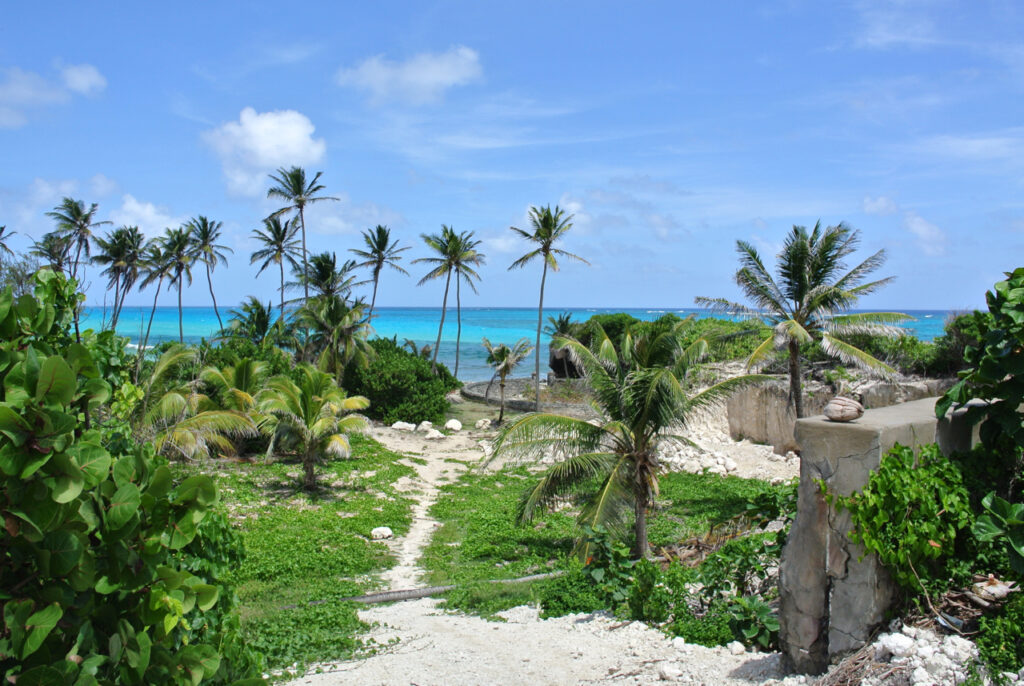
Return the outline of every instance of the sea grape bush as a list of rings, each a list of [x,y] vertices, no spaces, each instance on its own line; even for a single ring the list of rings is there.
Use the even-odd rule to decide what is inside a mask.
[[[195,559],[195,552],[219,545],[198,532],[217,503],[217,491],[209,477],[195,476],[175,484],[168,467],[153,457],[152,449],[124,439],[109,440],[103,427],[86,428],[88,417],[110,397],[111,389],[103,374],[122,375],[119,363],[111,363],[109,341],[97,339],[99,358],[88,346],[71,342],[68,327],[77,298],[74,284],[47,270],[36,275],[35,295],[15,299],[10,290],[0,293],[0,479],[4,491],[0,509],[4,527],[0,537],[0,579],[3,631],[0,635],[0,668],[8,682],[21,684],[87,684],[218,683],[241,675],[220,656],[229,638],[223,613],[234,594]]]

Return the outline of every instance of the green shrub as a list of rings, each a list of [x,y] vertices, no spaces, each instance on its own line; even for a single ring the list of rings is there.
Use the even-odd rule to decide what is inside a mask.
[[[949,582],[946,565],[954,555],[956,541],[960,532],[970,527],[973,517],[968,496],[958,464],[944,457],[936,444],[922,446],[917,457],[912,449],[898,445],[884,455],[877,470],[871,474],[867,486],[848,498],[836,498],[837,505],[849,509],[853,526],[850,536],[854,542],[862,544],[868,552],[875,552],[900,585],[911,591],[921,590],[922,583],[929,590],[945,590]]]
[[[440,422],[448,408],[447,392],[459,387],[459,383],[441,363],[437,365],[438,374],[431,372],[430,361],[401,348],[394,339],[378,338],[368,342],[376,354],[375,358],[365,367],[352,366],[347,370],[343,385],[350,395],[362,395],[370,401],[370,407],[365,414],[389,424],[398,421],[417,423],[424,421]]]
[[[538,590],[542,610],[541,616],[545,618],[563,616],[568,614],[592,612],[608,608],[607,599],[599,591],[590,575],[584,571],[584,565],[574,557],[569,560],[565,575],[541,583]]]
[[[699,614],[691,607],[685,604],[677,605],[675,613],[669,623],[664,626],[664,630],[670,635],[684,638],[686,642],[711,647],[725,645],[734,639],[734,634],[730,622],[732,618],[726,602],[718,601],[711,604],[704,613]]]
[[[47,270],[36,275],[35,295],[14,299],[9,290],[0,294],[0,475],[4,498],[3,634],[0,638],[0,667],[9,680],[25,684],[168,683],[218,683],[258,674],[259,660],[238,640],[233,590],[219,578],[236,555],[224,520],[210,517],[219,499],[211,478],[196,475],[176,484],[167,466],[147,446],[137,446],[116,418],[109,427],[89,428],[90,419],[111,395],[104,373],[117,377],[124,371],[108,358],[112,338],[96,337],[96,351],[70,340],[69,325],[77,296],[74,284]]]
[[[1019,672],[1024,666],[1024,595],[1014,594],[998,614],[982,616],[979,620],[979,635],[974,639],[982,659],[988,667],[991,674],[996,675],[1006,671]]]

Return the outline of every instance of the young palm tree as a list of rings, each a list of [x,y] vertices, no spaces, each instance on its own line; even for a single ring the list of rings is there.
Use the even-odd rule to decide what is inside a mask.
[[[184,226],[174,229],[167,228],[162,239],[162,254],[170,268],[170,283],[177,286],[178,296],[179,326],[179,343],[183,343],[183,318],[182,293],[185,279],[191,286],[192,278],[191,266],[195,257],[192,243],[190,230]]]
[[[695,413],[717,405],[736,388],[768,378],[750,375],[728,379],[691,396],[687,394],[700,360],[705,357],[709,346],[704,339],[682,347],[683,328],[689,324],[682,321],[668,330],[653,334],[641,331],[625,333],[617,348],[598,325],[593,327],[590,349],[573,339],[555,339],[558,346],[567,348],[583,370],[594,394],[595,407],[601,411],[600,424],[552,414],[532,413],[514,421],[496,437],[492,459],[505,457],[539,459],[552,450],[562,457],[520,498],[516,518],[521,522],[530,521],[536,512],[554,504],[560,496],[579,494],[579,486],[598,481],[597,491],[582,496],[583,506],[578,517],[578,524],[621,530],[633,512],[634,554],[638,558],[647,555],[647,512],[657,491],[657,478],[662,468],[657,449],[662,441],[683,441],[667,432],[686,426]],[[578,547],[584,560],[588,555],[585,542]]]
[[[328,200],[340,200],[335,197],[317,195],[326,188],[318,182],[323,172],[318,172],[307,184],[305,170],[297,165],[287,169],[283,167],[279,168],[276,173],[269,176],[276,184],[267,191],[267,198],[277,198],[285,201],[289,204],[271,216],[279,216],[287,212],[293,211],[297,212],[301,229],[302,241],[302,254],[303,274],[307,272],[308,258],[308,253],[306,245],[306,226],[304,218],[304,210],[307,205]],[[303,282],[305,290],[304,295],[304,300],[309,300],[308,283]]]
[[[341,297],[316,296],[298,311],[296,317],[298,326],[309,332],[302,357],[310,360],[316,355],[318,368],[340,379],[349,365],[366,366],[373,356],[373,350],[368,343],[369,325],[362,305],[358,304],[349,308]]]
[[[256,296],[248,296],[239,309],[229,311],[230,316],[228,328],[222,331],[220,335],[236,336],[248,339],[258,346],[262,345],[270,334],[273,327],[272,320],[272,306],[269,301],[265,306]]]
[[[532,233],[515,227],[509,227],[512,231],[536,245],[535,249],[522,256],[510,265],[509,270],[523,267],[539,256],[543,262],[538,311],[536,342],[535,379],[535,409],[540,412],[540,342],[543,319],[543,308],[546,274],[549,267],[554,271],[558,271],[560,266],[556,257],[562,257],[590,264],[583,258],[555,247],[555,243],[566,234],[572,226],[573,215],[566,215],[564,211],[556,205],[553,211],[549,205],[543,208],[534,206],[530,208],[529,216],[532,228]]]
[[[220,239],[222,223],[211,220],[204,216],[200,215],[191,219],[185,224],[185,228],[189,230],[192,246],[193,258],[204,264],[208,282],[209,289],[219,326],[222,330],[223,326],[212,286],[212,272],[218,264],[227,265],[227,254],[234,251],[226,246],[217,244],[216,241]]]
[[[452,274],[456,276],[458,299],[459,283],[463,279],[475,289],[471,280],[480,277],[473,268],[484,263],[484,254],[475,251],[480,242],[473,240],[473,232],[464,232],[458,235],[448,225],[442,225],[441,234],[420,234],[427,247],[435,252],[438,256],[415,259],[412,263],[425,263],[434,267],[419,281],[420,286],[428,281],[444,277],[446,282],[442,305],[442,310],[438,334],[432,357],[432,371],[436,371],[436,362],[443,330]],[[459,304],[459,332],[457,339],[455,374],[457,374],[459,359],[458,340],[461,334],[460,301]]]
[[[401,258],[398,254],[410,248],[408,246],[399,248],[397,239],[393,243],[390,239],[390,231],[387,226],[377,225],[374,230],[366,230],[361,233],[367,250],[350,249],[351,252],[364,260],[355,266],[360,267],[372,267],[372,273],[373,289],[368,316],[372,320],[380,274],[384,266],[386,265],[408,276],[408,272],[396,264]]]
[[[355,260],[346,260],[339,269],[337,263],[336,253],[324,252],[313,256],[309,260],[308,266],[302,273],[295,269],[293,273],[296,279],[290,286],[302,285],[306,288],[307,298],[310,288],[314,293],[314,297],[333,298],[341,298],[343,302],[347,300],[353,288],[362,284],[356,282],[356,278],[353,272],[356,266]]]
[[[884,264],[886,251],[880,250],[844,274],[844,259],[856,250],[860,233],[843,224],[822,229],[819,220],[810,234],[805,227],[794,226],[777,257],[778,281],[769,273],[756,249],[749,243],[739,240],[736,245],[740,258],[740,268],[735,275],[736,283],[753,304],[752,308],[720,298],[697,297],[696,303],[716,311],[734,313],[751,318],[765,318],[773,327],[773,334],[758,346],[747,360],[748,369],[766,358],[772,349],[787,349],[789,360],[790,398],[798,418],[804,416],[801,382],[800,345],[820,339],[823,351],[845,363],[886,374],[894,373],[889,366],[837,337],[845,334],[900,335],[902,330],[893,325],[911,318],[901,313],[848,313],[860,296],[867,295],[890,282],[892,277],[866,282],[865,278]]]
[[[200,372],[200,379],[212,388],[221,408],[252,414],[256,411],[256,397],[264,387],[268,376],[268,363],[250,358],[240,358],[233,364],[222,369],[214,366],[207,367]]]
[[[499,426],[503,421],[505,398],[506,379],[524,358],[528,356],[533,349],[527,338],[522,338],[511,347],[503,343],[494,347],[485,336],[482,340],[483,347],[488,351],[487,363],[495,368],[495,376],[499,377],[500,397],[500,410],[497,422]]]
[[[259,407],[268,417],[267,426],[272,435],[267,454],[271,455],[279,446],[297,452],[304,467],[303,487],[312,491],[316,486],[315,464],[326,454],[344,458],[350,454],[350,446],[346,433],[364,429],[368,424],[363,416],[346,414],[369,406],[367,399],[361,396],[346,397],[345,392],[337,386],[331,375],[304,364],[301,368],[301,376],[298,384],[283,375],[269,381],[259,400]]]
[[[69,255],[71,243],[68,237],[57,232],[50,232],[43,235],[41,241],[34,241],[30,251],[31,255],[43,259],[52,270],[70,277],[68,266]]]
[[[86,257],[90,256],[92,233],[92,229],[98,226],[112,224],[108,221],[95,221],[95,216],[99,206],[93,202],[87,210],[83,201],[73,199],[69,197],[64,197],[60,205],[56,206],[53,211],[45,213],[56,222],[58,232],[68,237],[70,245],[75,251],[75,257],[72,263],[71,277],[77,279],[79,266],[83,251]]]
[[[294,269],[298,268],[296,258],[299,254],[299,242],[296,236],[299,226],[291,220],[282,220],[278,217],[270,217],[263,220],[264,230],[255,229],[251,235],[263,246],[251,254],[250,265],[262,261],[257,276],[271,264],[279,265],[280,277],[280,322],[285,320],[285,301],[284,294],[285,290],[284,267],[286,262]]]

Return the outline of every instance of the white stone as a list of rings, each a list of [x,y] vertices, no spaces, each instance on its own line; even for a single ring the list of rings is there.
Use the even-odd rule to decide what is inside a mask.
[[[393,537],[393,531],[388,527],[383,526],[372,529],[371,534],[371,539],[378,540],[389,539]]]
[[[483,418],[478,420],[475,424],[475,429],[481,429],[485,430],[491,428],[491,419]]]
[[[911,680],[914,685],[931,686],[935,683],[934,680],[924,667],[918,667],[911,673]]]
[[[418,432],[423,433],[427,432],[431,430],[433,426],[432,422],[427,421],[423,421],[417,425],[415,430]]]
[[[725,458],[723,465],[727,472],[734,472],[738,470],[738,465],[734,459],[730,458]]]
[[[711,474],[715,474],[721,476],[726,476],[727,473],[724,467],[720,465],[714,465],[706,471]]]
[[[876,643],[884,654],[886,653],[898,658],[908,657],[914,653],[915,647],[914,640],[906,635],[899,633],[885,634],[880,637]]]
[[[939,677],[946,673],[953,665],[949,658],[941,654],[936,654],[930,656],[925,659],[924,664],[925,669],[934,677]]]
[[[426,432],[424,438],[430,440],[436,440],[444,438],[446,436],[438,430],[432,428],[428,428]]]
[[[659,669],[659,679],[663,681],[674,681],[679,679],[684,674],[676,663],[667,662],[662,664]]]
[[[411,432],[416,429],[415,425],[407,422],[398,421],[391,425],[391,428],[395,430]]]
[[[673,648],[680,651],[684,651],[688,650],[688,645],[684,637],[674,637],[671,642]]]
[[[683,470],[690,474],[696,474],[702,471],[700,463],[698,461],[691,459],[684,461],[682,466]]]
[[[447,430],[455,432],[461,431],[463,427],[462,423],[456,419],[450,419],[445,423],[444,428]]]
[[[740,641],[734,641],[727,644],[727,648],[732,655],[741,655],[746,652],[746,648]]]
[[[716,466],[716,461],[710,456],[704,455],[700,457],[699,463],[702,469],[709,469],[714,466]]]

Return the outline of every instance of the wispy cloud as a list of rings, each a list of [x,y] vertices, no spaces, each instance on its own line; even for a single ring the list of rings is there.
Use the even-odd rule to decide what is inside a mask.
[[[924,154],[966,160],[984,161],[991,160],[1020,159],[1024,151],[1024,128],[1017,127],[993,132],[974,134],[953,134],[939,135],[925,138],[912,145],[913,149]]]
[[[454,87],[467,85],[481,79],[483,72],[477,51],[461,45],[439,53],[421,53],[401,62],[389,60],[382,55],[371,57],[352,67],[343,67],[337,72],[336,79],[337,84],[344,87],[352,87],[368,93],[374,103],[396,101],[419,105],[440,101],[448,90]]]
[[[37,72],[29,71],[16,67],[0,68],[0,128],[18,128],[29,122],[29,113],[39,108],[68,102],[73,95],[94,95],[102,91],[106,85],[106,80],[95,66],[86,64],[66,66],[60,69],[59,80],[47,78]]]
[[[918,2],[866,2],[858,4],[861,23],[855,39],[855,45],[862,48],[885,49],[896,47],[907,47],[918,48],[931,46],[941,42],[932,20],[918,11],[928,3]]]
[[[875,197],[869,196],[865,196],[862,204],[863,210],[866,214],[877,215],[889,215],[897,213],[899,210],[898,204],[890,198],[885,196],[879,196]]]
[[[124,194],[122,198],[121,206],[111,212],[110,219],[116,225],[138,226],[147,236],[155,236],[166,228],[178,226],[188,219],[184,216],[175,215],[167,208],[148,202],[141,201],[130,194]]]
[[[909,211],[904,214],[904,227],[917,238],[918,246],[925,255],[932,257],[945,255],[948,238],[943,230],[914,212]]]
[[[283,110],[260,113],[248,106],[241,112],[238,120],[227,122],[216,128],[202,133],[202,139],[219,155],[229,190],[237,194],[253,196],[258,195],[267,187],[267,174],[281,166],[313,164],[323,159],[327,143],[321,138],[314,138],[315,127],[307,116],[293,110]]]

